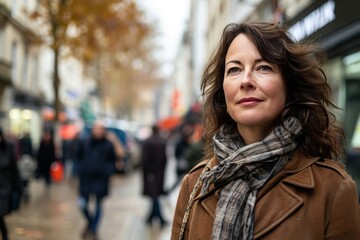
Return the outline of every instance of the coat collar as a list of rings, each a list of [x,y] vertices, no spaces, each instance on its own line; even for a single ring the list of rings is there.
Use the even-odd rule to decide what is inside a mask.
[[[296,188],[300,188],[311,189],[315,187],[314,177],[311,168],[307,168],[320,159],[318,158],[309,158],[305,156],[300,151],[296,151],[293,156],[293,159],[276,175],[272,179],[266,183],[264,187],[259,190],[257,196],[257,201],[255,209],[255,220],[254,239],[259,238],[270,231],[295,212],[303,205],[304,201],[295,191],[295,189],[290,187],[290,185]],[[214,186],[210,185],[208,193],[201,197],[194,198],[195,200],[199,200],[201,205],[210,216],[214,219],[218,200],[218,195],[213,193],[217,191]],[[215,167],[218,163],[217,159],[214,156],[210,161],[208,166],[211,168]],[[271,216],[269,216],[269,211],[271,211]]]
[[[319,160],[319,157],[309,158],[305,156],[302,152],[298,150],[294,154],[292,160],[287,163],[284,167],[282,171],[281,171],[265,184],[259,191],[257,195],[257,202],[270,190],[280,181],[283,183],[287,183],[298,187],[311,189],[315,186],[314,179],[313,175],[311,171],[308,167],[314,163]]]

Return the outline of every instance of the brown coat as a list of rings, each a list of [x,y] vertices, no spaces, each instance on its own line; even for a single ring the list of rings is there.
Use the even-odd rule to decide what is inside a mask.
[[[260,189],[257,195],[255,210],[254,239],[273,240],[355,240],[360,239],[360,210],[355,183],[340,164],[332,160],[324,160],[317,158],[307,158],[297,151],[293,159],[286,165],[282,171],[275,176]],[[210,240],[218,198],[214,189],[210,189],[209,193],[203,197],[195,199],[186,228],[184,239],[195,240]],[[172,240],[178,239],[184,212],[193,187],[206,162],[202,162],[197,166],[184,178],[181,188],[175,213],[172,231]],[[215,158],[210,160],[212,167],[219,163]]]

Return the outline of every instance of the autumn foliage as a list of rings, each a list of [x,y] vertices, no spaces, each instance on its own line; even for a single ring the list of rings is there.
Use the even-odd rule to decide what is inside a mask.
[[[151,58],[151,44],[152,28],[145,22],[143,13],[138,7],[134,0],[39,0],[39,4],[35,12],[31,14],[32,18],[39,24],[39,33],[47,44],[53,49],[55,54],[54,71],[54,84],[55,102],[54,104],[57,114],[61,106],[59,95],[60,80],[58,70],[59,62],[61,58],[70,56],[74,57],[83,63],[87,70],[87,74],[89,74],[96,80],[103,95],[106,94],[109,99],[113,101],[112,106],[116,108],[122,108],[119,106],[118,92],[114,91],[114,87],[123,88],[127,87],[131,89],[128,85],[135,81],[129,81],[129,79],[136,79],[140,76],[147,76],[150,80],[156,66]],[[107,86],[110,81],[112,86]]]

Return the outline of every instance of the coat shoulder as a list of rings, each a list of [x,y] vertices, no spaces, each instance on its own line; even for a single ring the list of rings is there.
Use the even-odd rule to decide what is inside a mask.
[[[348,179],[351,178],[351,177],[346,170],[344,165],[341,163],[334,160],[328,159],[321,159],[321,160],[316,162],[315,165],[321,168],[324,168],[329,170],[335,173],[340,176],[344,179]]]
[[[198,171],[203,169],[207,164],[210,160],[204,160],[202,161],[196,165],[189,171],[189,175],[195,172],[199,172]]]
[[[210,160],[204,160],[199,163],[189,171],[189,172],[186,176],[187,183],[189,188],[192,189],[200,175],[202,171]]]

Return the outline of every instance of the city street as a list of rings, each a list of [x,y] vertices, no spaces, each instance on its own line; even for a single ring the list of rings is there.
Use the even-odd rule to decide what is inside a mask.
[[[31,187],[31,199],[28,205],[24,205],[19,212],[13,214],[7,218],[9,227],[11,240],[33,240],[37,239],[50,240],[80,240],[85,223],[77,206],[77,188],[75,182],[67,181],[53,184],[48,190],[43,182],[33,180]],[[146,225],[145,221],[148,210],[149,201],[141,195],[142,178],[140,171],[126,175],[115,175],[112,180],[112,189],[111,194],[105,201],[103,218],[100,226],[99,235],[100,239],[105,240],[157,240],[170,238],[171,222],[178,192],[178,189],[168,196],[161,199],[163,206],[163,213],[170,224],[166,227],[162,229],[154,223],[153,227]],[[174,177],[171,173],[173,162],[170,160],[167,168],[167,183],[170,183]]]

